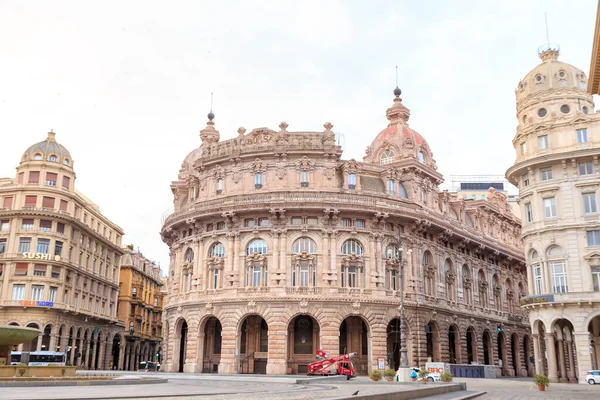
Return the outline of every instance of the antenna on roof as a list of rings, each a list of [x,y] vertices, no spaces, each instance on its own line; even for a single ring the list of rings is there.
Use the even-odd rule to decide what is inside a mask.
[[[550,48],[549,35],[548,25],[547,18],[547,14],[545,11],[545,24],[546,32],[547,42],[548,48]]]
[[[398,87],[398,67],[396,64],[396,87]]]
[[[213,103],[213,92],[211,92],[211,103],[210,110],[212,113]]]

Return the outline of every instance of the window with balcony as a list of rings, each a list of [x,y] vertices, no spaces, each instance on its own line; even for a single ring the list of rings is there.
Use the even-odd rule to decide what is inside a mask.
[[[591,162],[585,162],[581,163],[578,163],[578,168],[580,177],[581,176],[590,175],[594,174],[593,167],[593,163]]]
[[[593,214],[597,213],[596,193],[584,193],[583,196],[584,208],[584,212],[587,216],[589,214]]]
[[[576,130],[577,140],[578,143],[586,143],[588,142],[588,138],[587,129],[585,128],[583,129],[578,129]]]
[[[552,198],[547,198],[543,200],[544,208],[544,212],[545,218],[553,218],[557,217],[556,200],[553,196]]]
[[[49,239],[43,239],[39,238],[37,241],[37,245],[36,252],[38,253],[47,254],[49,253],[50,241]]]
[[[349,173],[348,176],[348,189],[355,189],[356,187],[356,174],[352,173]]]
[[[304,187],[309,187],[309,172],[307,171],[301,171],[300,173],[300,177],[301,187],[306,188]]]
[[[552,172],[552,168],[544,168],[540,169],[541,180],[544,181],[551,180],[553,177]]]
[[[56,186],[57,184],[57,174],[55,173],[48,172],[47,171],[46,176],[45,184],[49,186]]]
[[[263,186],[263,174],[261,173],[256,173],[255,176],[255,189],[261,189]]]
[[[31,248],[31,238],[29,237],[21,237],[19,240],[19,253],[21,253],[30,252]]]
[[[40,220],[40,230],[43,231],[49,232],[52,231],[52,221],[50,220]]]
[[[590,247],[600,246],[600,230],[591,230],[586,232],[587,242],[587,246]]]
[[[219,178],[216,182],[216,194],[221,194],[223,190],[223,179]]]
[[[22,222],[21,229],[24,230],[33,230],[34,228],[34,220],[32,219],[23,219]]]
[[[13,287],[12,296],[12,300],[24,300],[25,296],[25,285],[23,284],[14,284]]]
[[[534,287],[534,295],[538,295],[542,293],[542,270],[541,265],[538,264],[533,266]]]

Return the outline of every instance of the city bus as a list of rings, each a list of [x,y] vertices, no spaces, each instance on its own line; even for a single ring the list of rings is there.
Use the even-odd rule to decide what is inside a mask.
[[[27,352],[13,351],[11,354],[11,365],[17,365],[21,363],[31,366],[42,366],[55,365],[66,366],[66,354],[62,352],[43,351]]]

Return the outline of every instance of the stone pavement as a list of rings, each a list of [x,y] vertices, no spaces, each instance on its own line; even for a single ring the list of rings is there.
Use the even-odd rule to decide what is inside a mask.
[[[553,383],[541,393],[533,382],[531,378],[513,378],[491,379],[479,379],[457,378],[456,382],[466,382],[468,391],[486,391],[487,393],[481,396],[477,397],[477,400],[535,400],[541,399],[548,400],[593,400],[600,399],[600,385]],[[435,399],[435,397],[430,397],[429,400]]]

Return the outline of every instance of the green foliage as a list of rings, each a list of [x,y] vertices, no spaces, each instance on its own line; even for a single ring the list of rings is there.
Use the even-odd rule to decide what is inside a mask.
[[[382,373],[380,370],[376,369],[374,369],[369,375],[369,377],[373,380],[374,380],[378,381],[382,379]]]
[[[440,379],[443,382],[452,382],[453,376],[450,372],[447,371],[442,373],[441,372]]]
[[[418,373],[418,378],[422,379],[427,377],[429,373],[425,368],[421,368],[419,372]]]
[[[534,381],[536,385],[540,386],[544,386],[546,387],[550,385],[548,377],[542,374],[535,374],[534,377]]]
[[[385,370],[384,371],[383,376],[386,378],[394,378],[396,374],[396,371],[393,369],[389,368]]]

